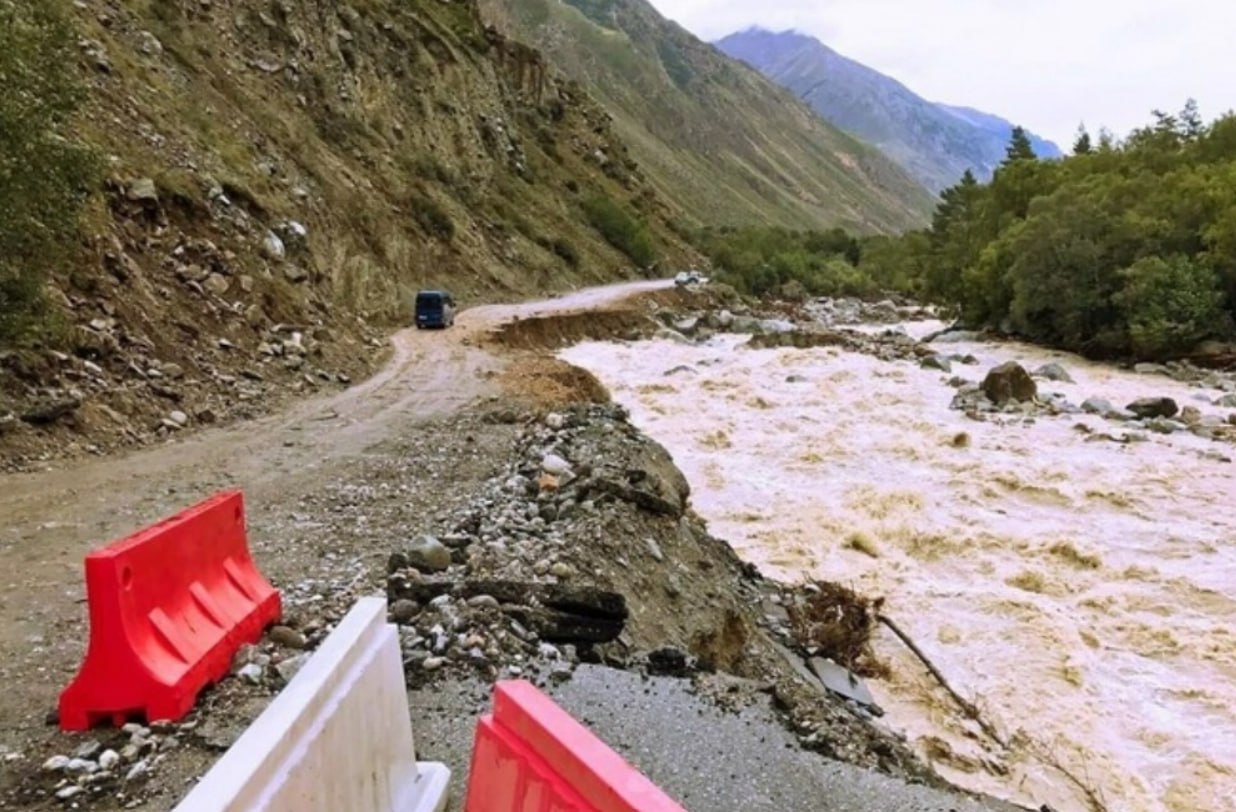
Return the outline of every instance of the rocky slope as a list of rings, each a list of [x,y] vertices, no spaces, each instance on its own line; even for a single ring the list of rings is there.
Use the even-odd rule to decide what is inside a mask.
[[[547,71],[536,52],[485,30],[474,3],[382,0],[321,4],[295,0],[170,1],[82,0],[70,6],[88,97],[77,134],[105,157],[106,179],[86,218],[81,259],[51,280],[50,294],[58,320],[39,341],[0,353],[0,456],[11,466],[29,466],[51,452],[98,453],[113,447],[152,442],[183,427],[260,413],[288,394],[344,384],[371,368],[387,326],[406,322],[410,295],[418,286],[450,286],[467,304],[486,297],[523,298],[537,291],[635,275],[631,236],[669,265],[698,259],[669,226],[680,216],[656,191],[610,126],[608,117],[579,86]]]
[[[931,195],[882,155],[813,115],[809,108],[748,67],[730,59],[663,17],[642,0],[481,0],[484,13],[498,28],[541,48],[553,64],[586,84],[613,116],[615,130],[629,143],[633,154],[663,197],[678,203],[690,224],[772,223],[795,227],[841,226],[865,232],[898,230],[923,223],[935,203]]]
[[[824,118],[876,146],[934,192],[952,186],[968,168],[980,179],[987,179],[1004,157],[1012,126],[1001,118],[967,108],[951,107],[927,101],[897,81],[836,52],[812,37],[789,31],[777,33],[755,28],[727,36],[715,44],[725,53],[748,64],[799,96]],[[1040,157],[1057,157],[1062,153],[1053,143],[1035,137],[1032,142]]]

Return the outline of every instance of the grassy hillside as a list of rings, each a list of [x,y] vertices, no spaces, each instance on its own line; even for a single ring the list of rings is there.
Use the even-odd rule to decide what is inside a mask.
[[[613,116],[614,126],[660,193],[684,209],[692,225],[763,223],[805,228],[837,225],[864,232],[899,230],[925,223],[934,203],[930,194],[878,151],[859,142],[819,118],[787,92],[668,21],[642,0],[482,0],[483,13],[500,28],[539,47],[560,70],[584,83]]]
[[[407,323],[408,298],[419,285],[451,287],[467,303],[643,274],[639,267],[661,261],[667,269],[699,258],[673,231],[683,215],[656,192],[596,104],[575,86],[544,71],[537,53],[484,29],[475,3],[432,0],[363,0],[325,4],[303,0],[204,2],[193,0],[0,0],[4,20],[5,138],[20,147],[3,165],[3,211],[67,212],[84,196],[80,228],[45,232],[71,249],[44,267],[3,265],[0,288],[31,317],[9,319],[0,343],[0,447],[59,447],[108,425],[125,442],[143,442],[188,424],[261,411],[269,399],[292,389],[314,389],[362,373],[379,325]],[[98,168],[86,189],[72,186],[91,174],[37,165],[20,175],[24,160],[66,154],[61,143],[78,144]],[[70,65],[69,78],[51,73],[44,65]],[[34,138],[14,139],[21,127],[39,128]],[[28,33],[56,31],[56,41]]]

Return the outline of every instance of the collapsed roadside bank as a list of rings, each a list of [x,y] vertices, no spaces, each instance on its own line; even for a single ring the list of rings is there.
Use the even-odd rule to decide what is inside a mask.
[[[1065,809],[1228,809],[1236,718],[1230,711],[1231,625],[1236,609],[1227,586],[1236,572],[1226,508],[1232,497],[1231,375],[1184,365],[1128,371],[1012,342],[917,340],[940,325],[872,326],[845,332],[802,320],[757,338],[719,333],[694,341],[668,339],[630,345],[601,342],[576,346],[561,356],[598,374],[639,425],[667,446],[698,491],[694,506],[743,556],[779,579],[840,579],[867,595],[887,597],[887,609],[1015,747],[994,746],[887,633],[877,640],[877,651],[894,666],[891,679],[874,681],[872,690],[926,758],[963,786]]]
[[[369,449],[363,460],[304,491],[289,491],[287,501],[255,508],[250,526],[262,567],[288,598],[284,625],[238,657],[232,677],[204,696],[196,711],[184,722],[72,737],[34,730],[20,743],[5,742],[6,769],[0,804],[11,808],[78,809],[170,808],[277,692],[359,595],[390,590],[394,620],[400,621],[410,682],[436,692],[442,686],[517,674],[554,684],[587,661],[630,672],[683,675],[715,704],[773,703],[802,746],[916,782],[944,786],[896,737],[870,721],[871,710],[829,697],[800,658],[781,649],[801,646],[790,624],[795,599],[809,596],[760,579],[686,509],[686,484],[662,449],[632,428],[619,408],[601,404],[551,410],[522,398],[501,398],[447,420],[436,421]],[[547,588],[562,584],[620,594],[627,613],[616,638],[569,643],[541,622]],[[558,368],[539,360],[517,363],[507,379],[539,392],[538,377],[560,386],[562,400],[598,398],[596,390],[574,391],[571,379],[552,379]],[[436,742],[420,739],[423,754],[432,758]],[[500,592],[495,582],[514,584],[516,592]]]

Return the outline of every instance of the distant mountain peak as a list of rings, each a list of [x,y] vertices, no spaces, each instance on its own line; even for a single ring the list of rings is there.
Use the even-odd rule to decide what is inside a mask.
[[[792,92],[780,87],[753,67],[741,64],[662,16],[647,0],[480,0],[485,16],[518,38],[540,47],[551,64],[578,82],[613,115],[615,131],[631,145],[631,157],[661,195],[675,206],[684,226],[775,223],[797,228],[843,227],[864,232],[901,230],[926,223],[936,202],[930,191],[884,154],[818,116]],[[621,171],[622,161],[613,161],[613,171]],[[766,36],[752,29],[751,38]]]
[[[968,107],[929,102],[898,81],[856,61],[843,56],[817,38],[796,30],[773,32],[755,25],[716,41],[713,45],[727,54],[746,63],[801,97],[821,116],[854,135],[874,145],[935,192],[954,184],[968,168],[980,179],[988,178],[1005,156],[1005,148],[1014,125],[1003,118]],[[1062,153],[1056,144],[1031,134],[1032,146],[1041,157],[1059,157]]]

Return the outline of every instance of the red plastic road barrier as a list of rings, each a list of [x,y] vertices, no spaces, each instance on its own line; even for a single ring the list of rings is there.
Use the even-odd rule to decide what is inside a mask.
[[[227,675],[232,657],[242,644],[257,642],[265,628],[281,616],[281,596],[257,571],[247,547],[242,493],[224,492],[123,540],[89,554],[84,561],[91,633],[86,657],[75,679],[60,695],[59,720],[63,730],[83,730],[109,720],[118,725],[138,715],[149,721],[181,719],[192,708],[199,690]]]
[[[464,812],[686,812],[663,792],[572,717],[526,681],[503,681],[496,684],[493,713],[480,719],[475,740]]]

